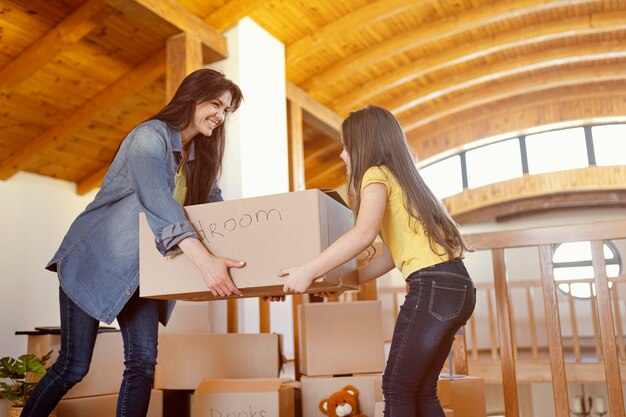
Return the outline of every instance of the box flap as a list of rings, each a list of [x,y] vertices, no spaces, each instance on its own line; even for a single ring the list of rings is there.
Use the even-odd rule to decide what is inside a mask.
[[[283,382],[283,380],[279,378],[243,378],[241,379],[204,379],[196,389],[195,392],[219,392],[223,393],[242,392],[278,392]]]
[[[344,201],[340,194],[334,189],[326,188],[319,188],[320,191],[324,193],[331,198],[338,202],[344,206],[349,208],[348,204]]]

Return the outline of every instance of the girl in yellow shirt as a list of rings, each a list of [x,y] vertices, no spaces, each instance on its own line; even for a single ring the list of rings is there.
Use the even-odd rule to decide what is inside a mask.
[[[473,284],[461,259],[467,248],[455,223],[424,182],[416,168],[400,124],[388,110],[374,106],[367,106],[350,114],[341,126],[343,148],[341,157],[346,164],[350,190],[355,196],[356,225],[319,255],[301,265],[282,270],[278,275],[287,277],[283,291],[304,292],[316,278],[355,257],[371,245],[379,233],[386,247],[383,254],[358,271],[360,284],[376,278],[397,267],[409,284],[409,290],[396,322],[389,356],[383,378],[386,417],[444,417],[436,392],[438,378],[458,329],[466,323],[475,308],[475,293]]]

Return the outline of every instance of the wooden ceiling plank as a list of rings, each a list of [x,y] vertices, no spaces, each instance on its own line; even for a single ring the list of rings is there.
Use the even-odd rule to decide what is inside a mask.
[[[318,91],[364,68],[378,63],[397,55],[420,46],[456,35],[471,30],[479,30],[484,27],[499,22],[504,22],[510,19],[566,7],[573,7],[585,4],[599,3],[599,0],[519,0],[512,2],[498,2],[480,7],[446,19],[421,26],[413,30],[403,33],[360,52],[347,57],[318,73],[299,85],[303,89],[314,95]]]
[[[243,18],[252,14],[257,9],[263,6],[268,0],[231,0],[204,18],[204,21],[218,30],[222,32],[230,28]]]
[[[343,118],[332,110],[322,104],[307,93],[287,80],[286,89],[287,99],[296,103],[305,111],[315,118],[331,128],[336,132],[332,137],[339,141],[341,126]]]
[[[616,64],[609,63],[593,68],[584,68],[576,70],[548,75],[540,74],[530,78],[520,80],[516,79],[510,82],[500,84],[492,88],[485,88],[475,92],[468,93],[466,97],[456,97],[444,106],[430,106],[424,111],[420,111],[409,118],[400,120],[406,133],[442,118],[477,107],[516,96],[524,95],[557,88],[619,80],[626,80],[626,67],[622,61]]]
[[[528,27],[503,33],[465,45],[461,48],[447,49],[429,56],[425,56],[388,74],[376,78],[351,93],[335,98],[329,105],[341,113],[352,109],[361,104],[365,103],[370,98],[384,93],[403,84],[435,72],[483,57],[536,44],[578,36],[620,31],[626,29],[626,12],[619,13],[613,12],[578,17],[567,20],[560,20],[540,25]]]
[[[49,147],[59,143],[65,138],[81,129],[97,116],[101,112],[109,108],[125,98],[130,96],[158,78],[165,73],[165,52],[161,50],[122,76],[114,83],[80,108],[68,115],[59,123],[10,155],[0,163],[0,179],[5,180],[12,176],[32,158]]]
[[[344,168],[343,172],[345,172],[345,163],[337,155],[337,161],[333,163],[329,166],[324,168],[319,172],[311,176],[306,178],[307,184],[312,183],[316,183],[321,179],[326,177],[332,174],[333,176],[339,170]]]
[[[141,22],[148,23],[152,29],[167,37],[183,32],[192,34],[201,40],[205,48],[205,62],[213,62],[228,56],[225,38],[214,28],[210,26],[199,17],[191,13],[175,0],[107,0],[109,5]]]
[[[530,73],[571,64],[584,63],[600,60],[626,57],[626,47],[623,42],[613,42],[609,44],[596,44],[578,45],[567,48],[562,48],[558,50],[548,50],[535,54],[526,56],[522,63],[517,60],[509,60],[480,67],[473,71],[446,78],[439,82],[431,83],[425,89],[418,91],[409,90],[406,94],[387,102],[379,103],[382,107],[386,108],[396,115],[415,107],[451,93],[459,91],[524,73]]]
[[[350,13],[343,16],[339,19],[330,22],[324,26],[317,29],[310,34],[301,38],[286,47],[286,57],[287,65],[296,65],[301,61],[305,59],[319,47],[329,43],[336,42],[345,36],[346,33],[360,29],[378,21],[384,20],[399,14],[404,13],[407,9],[414,8],[430,3],[430,0],[378,0]]]
[[[51,30],[17,56],[0,70],[0,91],[5,94],[9,93],[12,89],[50,61],[64,49],[76,43],[98,26],[108,13],[105,0],[89,0],[69,15]]]

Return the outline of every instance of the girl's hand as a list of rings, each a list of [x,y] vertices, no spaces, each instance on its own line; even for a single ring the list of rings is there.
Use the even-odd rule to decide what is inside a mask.
[[[286,293],[291,291],[299,293],[304,293],[316,278],[308,269],[302,266],[293,267],[284,269],[277,274],[281,277],[288,276],[287,280],[282,291]]]

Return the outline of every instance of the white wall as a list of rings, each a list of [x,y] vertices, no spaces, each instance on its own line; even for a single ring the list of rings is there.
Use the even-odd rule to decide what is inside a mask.
[[[27,173],[20,172],[7,181],[0,181],[0,196],[2,211],[0,215],[0,252],[1,256],[0,269],[0,356],[18,356],[26,352],[26,336],[14,336],[16,330],[30,330],[37,326],[59,326],[58,281],[55,274],[43,269],[55,253],[72,221],[94,197],[95,191],[83,196],[77,196],[73,183]]]

